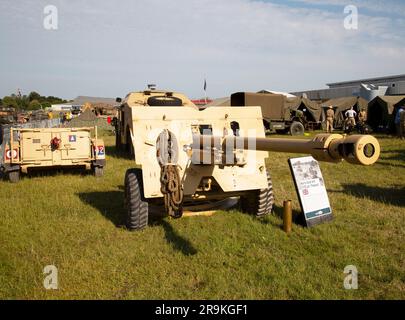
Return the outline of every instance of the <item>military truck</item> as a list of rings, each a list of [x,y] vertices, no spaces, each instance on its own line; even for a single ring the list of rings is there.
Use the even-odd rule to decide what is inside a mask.
[[[36,168],[52,169],[58,167],[80,167],[88,170],[92,170],[95,176],[99,177],[103,175],[103,169],[106,163],[105,156],[105,148],[103,140],[98,138],[97,133],[97,127],[91,128],[48,128],[32,129],[11,127],[7,129],[2,128],[2,137],[0,140],[0,168],[5,175],[14,183],[19,181],[21,173],[26,173],[30,170]]]
[[[261,106],[263,117],[263,123],[266,130],[271,131],[275,131],[280,134],[289,133],[292,135],[303,135],[307,129],[308,130],[321,129],[321,123],[320,119],[321,113],[321,109],[316,103],[305,98],[288,98],[281,94],[258,93],[238,92],[231,95],[231,106],[244,106],[248,107],[253,106]]]
[[[212,107],[199,111],[186,96],[179,93],[160,91],[131,92],[121,101],[120,118],[115,120],[117,136],[117,147],[123,147],[135,158],[134,167],[127,170],[125,177],[125,202],[127,210],[127,227],[132,230],[139,230],[147,226],[151,209],[164,207],[166,214],[175,218],[181,217],[185,203],[197,206],[208,201],[222,201],[229,198],[239,198],[241,209],[245,212],[260,217],[271,213],[274,201],[273,188],[270,173],[264,160],[269,157],[269,151],[310,154],[317,160],[338,163],[344,159],[353,164],[371,165],[378,159],[380,152],[379,142],[372,136],[353,136],[347,137],[337,134],[321,134],[311,140],[297,139],[266,138],[263,126],[262,107]]]

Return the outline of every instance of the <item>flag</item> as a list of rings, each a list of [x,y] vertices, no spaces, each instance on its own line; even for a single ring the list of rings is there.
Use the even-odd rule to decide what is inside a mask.
[[[204,83],[204,91],[206,91],[207,87],[207,83],[205,78]]]

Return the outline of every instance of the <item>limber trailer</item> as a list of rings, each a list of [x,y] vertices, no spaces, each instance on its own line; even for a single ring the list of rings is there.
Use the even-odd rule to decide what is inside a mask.
[[[102,139],[98,139],[97,132],[97,127],[75,128],[36,128],[32,129],[24,128],[16,128],[10,127],[7,132],[3,132],[2,139],[0,143],[0,167],[4,174],[8,177],[11,182],[18,182],[20,178],[21,173],[27,173],[31,169],[36,168],[53,169],[59,167],[80,167],[88,170],[92,170],[95,176],[102,176],[104,167],[106,163],[105,156],[105,146]]]

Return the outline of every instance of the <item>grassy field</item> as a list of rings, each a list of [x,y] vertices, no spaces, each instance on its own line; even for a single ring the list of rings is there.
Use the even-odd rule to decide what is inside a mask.
[[[118,157],[112,146],[114,138],[106,136],[108,161],[104,179],[98,179],[92,176],[69,172],[40,176],[26,177],[17,185],[0,180],[0,299],[324,299],[405,299],[405,142],[383,136],[378,137],[383,147],[381,159],[374,167],[360,167],[347,164],[321,164],[335,218],[333,222],[308,229],[294,224],[292,234],[287,235],[281,230],[282,221],[278,216],[284,199],[293,199],[294,210],[298,212],[299,206],[287,162],[290,155],[272,152],[270,164],[276,196],[276,213],[260,221],[237,211],[218,212],[211,217],[193,217],[174,220],[167,218],[140,232],[130,233],[122,225],[125,212],[123,206],[123,180],[126,169],[132,166],[132,161]],[[43,268],[47,265],[56,265],[59,271],[59,290],[45,290],[43,286]],[[348,265],[355,265],[359,272],[359,290],[344,290],[344,268]]]

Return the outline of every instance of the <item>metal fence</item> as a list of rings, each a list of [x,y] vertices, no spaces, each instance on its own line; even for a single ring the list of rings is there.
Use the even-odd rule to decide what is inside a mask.
[[[6,145],[10,140],[10,128],[52,128],[57,127],[61,125],[61,119],[57,119],[34,121],[23,124],[16,124],[0,125],[0,168],[4,161],[4,153]],[[18,142],[18,132],[14,132],[13,140]]]

